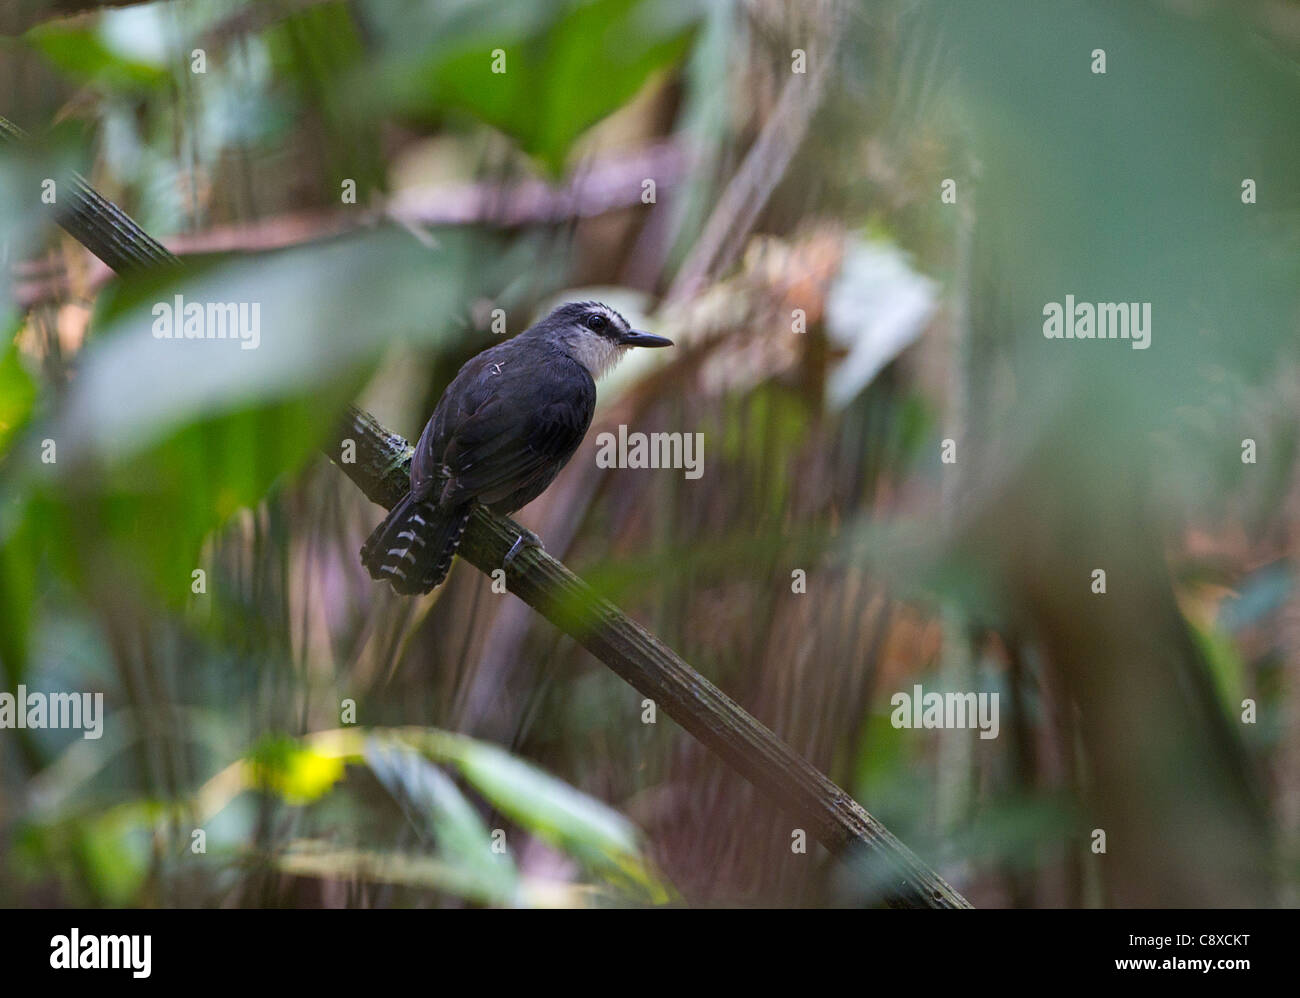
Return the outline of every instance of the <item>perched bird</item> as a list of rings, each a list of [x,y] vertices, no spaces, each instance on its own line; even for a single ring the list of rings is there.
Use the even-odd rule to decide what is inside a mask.
[[[612,368],[630,347],[671,347],[671,339],[632,329],[620,313],[600,302],[565,303],[521,334],[470,359],[447,387],[418,441],[410,468],[410,490],[362,545],[361,558],[373,579],[390,582],[397,594],[427,593],[445,579],[475,502],[499,514],[513,513],[541,494],[576,451],[592,420],[596,399],[595,380]],[[524,543],[541,544],[533,534],[519,536],[505,559],[508,565]]]

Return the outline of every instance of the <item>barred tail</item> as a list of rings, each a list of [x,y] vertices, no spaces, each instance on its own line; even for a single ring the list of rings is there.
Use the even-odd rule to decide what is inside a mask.
[[[471,507],[467,505],[441,510],[431,500],[413,501],[409,493],[392,510],[373,532],[361,548],[361,560],[374,580],[390,582],[396,592],[402,595],[427,593],[445,579],[469,518]]]

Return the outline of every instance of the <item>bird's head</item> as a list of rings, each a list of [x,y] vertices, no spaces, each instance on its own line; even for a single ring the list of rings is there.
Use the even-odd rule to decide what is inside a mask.
[[[564,303],[536,326],[536,332],[586,368],[593,378],[597,379],[614,365],[630,347],[664,347],[673,345],[670,339],[632,328],[624,317],[611,307],[595,301]]]

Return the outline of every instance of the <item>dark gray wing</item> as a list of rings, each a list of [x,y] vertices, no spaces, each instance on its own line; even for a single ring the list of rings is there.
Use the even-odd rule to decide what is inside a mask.
[[[518,356],[498,364],[489,351],[469,363],[481,360],[461,385],[450,386],[420,444],[412,464],[414,489],[417,467],[432,491],[435,478],[445,476],[441,497],[442,504],[457,504],[474,498],[488,506],[514,495],[538,494],[579,446],[590,424],[595,405],[595,385],[587,371],[567,358],[549,358],[527,365]],[[434,455],[441,451],[441,461],[434,465]]]
[[[495,394],[497,377],[490,372],[501,349],[497,347],[478,354],[465,363],[444,392],[417,443],[411,464],[411,492],[418,499],[438,494],[445,485],[444,455],[454,428],[462,423]]]

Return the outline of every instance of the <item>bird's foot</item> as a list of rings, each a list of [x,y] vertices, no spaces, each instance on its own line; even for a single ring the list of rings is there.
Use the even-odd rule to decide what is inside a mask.
[[[544,550],[544,545],[539,536],[525,528],[520,527],[518,536],[503,560],[503,568],[510,569],[515,559],[525,546]]]

